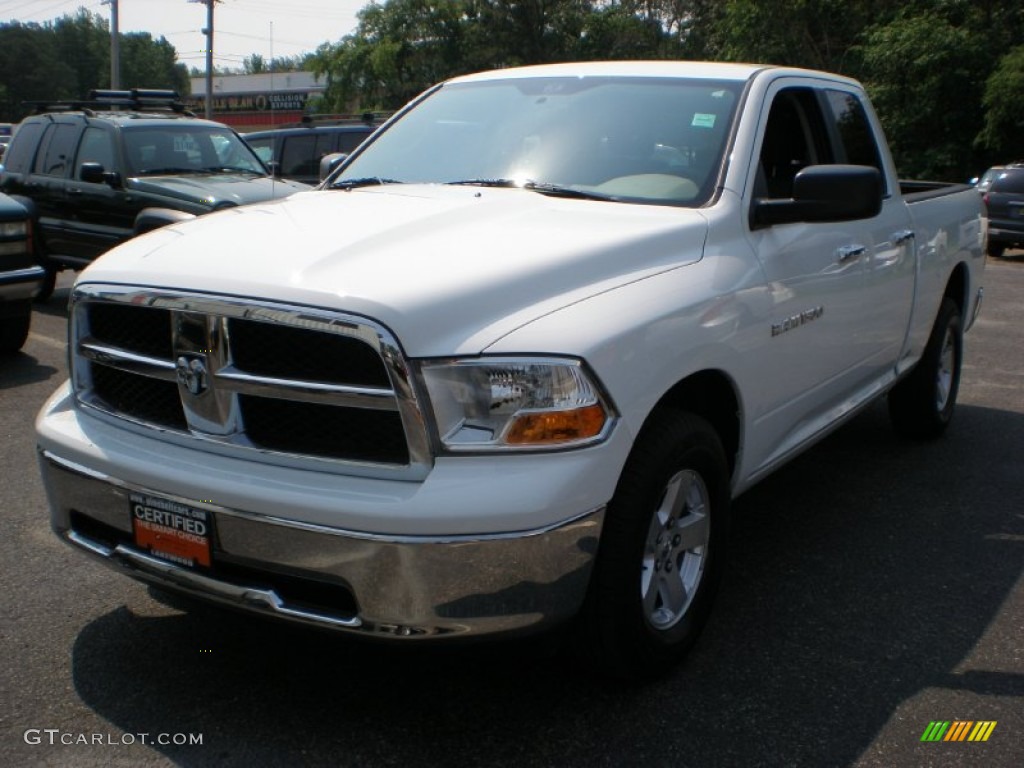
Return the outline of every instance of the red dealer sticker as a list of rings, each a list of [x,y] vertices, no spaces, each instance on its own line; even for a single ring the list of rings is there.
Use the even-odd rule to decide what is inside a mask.
[[[136,545],[165,560],[189,567],[197,565],[211,566],[211,547],[212,517],[208,511],[165,499],[131,492],[129,498],[135,541]]]

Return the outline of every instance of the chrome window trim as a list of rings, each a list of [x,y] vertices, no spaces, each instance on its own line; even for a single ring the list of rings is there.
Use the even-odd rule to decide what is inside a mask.
[[[340,311],[261,300],[133,286],[86,284],[75,287],[69,302],[69,348],[72,381],[76,402],[98,418],[151,436],[155,432],[172,442],[238,458],[252,458],[279,465],[385,479],[420,481],[427,476],[434,463],[420,394],[398,341],[387,328],[371,319]],[[168,382],[177,380],[175,361],[133,352],[93,338],[84,318],[84,305],[101,302],[155,308],[175,312],[175,326],[205,324],[212,345],[205,351],[213,364],[211,379],[215,382],[222,433],[184,432],[117,412],[91,394],[90,365],[81,365],[81,360]],[[397,411],[404,429],[409,458],[408,464],[394,464],[292,453],[255,446],[238,427],[231,401],[244,394],[259,396],[272,391],[286,401],[329,404],[376,411]],[[254,374],[237,370],[229,356],[228,331],[229,320],[249,320],[338,335],[362,341],[379,354],[392,388],[335,384]],[[194,412],[183,402],[186,419],[191,424],[209,421],[210,411]],[[175,338],[174,354],[179,355],[190,342],[176,331],[167,333]]]

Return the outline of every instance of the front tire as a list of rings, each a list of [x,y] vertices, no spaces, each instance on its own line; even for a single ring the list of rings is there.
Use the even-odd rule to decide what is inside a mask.
[[[665,407],[654,413],[636,441],[606,513],[600,548],[582,618],[583,642],[589,655],[615,677],[633,680],[649,680],[668,674],[693,644],[708,617],[724,560],[730,497],[728,466],[720,439],[710,424],[698,416]]]
[[[923,356],[913,371],[890,391],[888,401],[890,418],[897,432],[903,436],[920,439],[934,439],[944,433],[952,419],[957,398],[963,351],[962,317],[958,305],[950,297],[944,297]]]

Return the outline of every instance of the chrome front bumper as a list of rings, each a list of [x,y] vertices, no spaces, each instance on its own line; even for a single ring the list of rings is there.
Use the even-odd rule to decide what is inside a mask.
[[[554,527],[511,534],[439,537],[375,536],[248,513],[190,499],[173,499],[212,512],[216,536],[211,569],[193,569],[162,560],[133,545],[128,494],[151,492],[62,459],[45,450],[40,452],[40,463],[51,510],[51,524],[57,535],[136,579],[188,595],[271,616],[366,635],[399,638],[482,635],[541,628],[571,617],[578,611],[585,594],[603,522],[603,508]]]

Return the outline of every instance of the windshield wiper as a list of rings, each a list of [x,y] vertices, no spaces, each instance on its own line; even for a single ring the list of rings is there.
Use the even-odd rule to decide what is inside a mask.
[[[359,178],[341,180],[331,183],[328,188],[333,189],[351,190],[362,187],[378,185],[393,184],[402,184],[403,182],[397,180],[379,177],[363,177]]]
[[[157,175],[180,174],[191,174],[204,172],[203,169],[179,167],[165,167],[161,168],[147,168],[140,171],[138,175]]]
[[[615,201],[616,197],[586,191],[571,187],[562,186],[547,182],[538,182],[530,180],[517,180],[501,178],[480,178],[446,182],[445,184],[503,188],[518,188],[536,192],[547,195],[579,199],[607,201]]]
[[[497,178],[476,178],[456,181],[444,182],[447,185],[459,185],[472,186],[510,188],[515,188],[523,186],[523,182],[511,179]]]
[[[615,196],[605,195],[586,191],[571,187],[562,186],[546,182],[528,182],[523,185],[523,188],[543,194],[554,196],[589,200],[608,201],[613,201],[617,199]]]
[[[250,167],[215,166],[202,168],[202,172],[221,173],[247,173],[262,176],[268,175],[267,173],[256,170]]]

